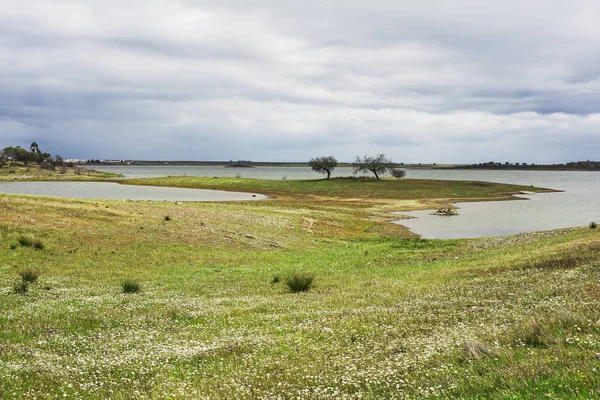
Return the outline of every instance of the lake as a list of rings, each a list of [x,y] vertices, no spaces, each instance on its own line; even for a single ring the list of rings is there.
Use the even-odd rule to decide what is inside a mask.
[[[0,193],[13,194],[21,194],[56,197],[73,198],[114,199],[165,201],[193,201],[197,202],[216,201],[239,201],[260,200],[268,198],[261,194],[210,190],[127,185],[107,182],[0,182]]]
[[[129,178],[143,178],[173,176],[191,176],[214,177],[234,177],[264,179],[276,180],[287,179],[299,180],[306,179],[320,179],[325,177],[325,175],[317,173],[308,167],[262,167],[240,168],[232,168],[221,166],[173,166],[169,165],[151,166],[119,165],[83,166],[97,171],[121,174]],[[340,167],[333,170],[332,177],[352,176],[352,167]]]
[[[423,169],[408,169],[407,179],[473,180],[538,186],[565,191],[560,193],[548,193],[525,196],[529,200],[497,202],[457,203],[460,215],[452,217],[442,217],[429,215],[429,211],[402,213],[417,218],[397,221],[425,238],[461,238],[494,236],[587,225],[592,221],[600,222],[600,172],[578,171],[451,170]],[[228,168],[217,166],[116,166],[106,165],[90,167],[101,171],[119,173],[134,178],[169,176],[207,176],[257,178],[262,179],[318,179],[324,177],[307,167],[276,167]],[[334,170],[332,177],[352,176],[352,167],[339,167]]]

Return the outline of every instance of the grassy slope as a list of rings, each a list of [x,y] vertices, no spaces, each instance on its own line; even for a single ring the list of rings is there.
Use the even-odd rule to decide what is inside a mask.
[[[313,201],[282,194],[274,201],[247,203],[162,203],[68,200],[0,195],[0,398],[54,398],[64,395],[73,398],[187,398],[358,398],[539,398],[591,398],[597,395],[600,304],[599,263],[600,231],[583,228],[494,239],[444,241],[396,238],[403,236],[403,229],[386,223],[370,198],[379,198],[392,184],[374,182],[368,191],[342,193],[344,197],[361,198],[372,207],[359,207],[342,199]],[[301,270],[316,274],[316,289],[304,294],[289,294],[281,283],[271,283],[273,277]],[[25,296],[12,293],[19,271],[27,267],[39,268],[41,276]],[[307,183],[258,181],[243,189],[277,184],[276,193],[295,192],[311,186]],[[141,281],[142,293],[127,295],[120,293],[120,282],[127,277]],[[16,245],[22,235],[43,240],[43,251]],[[314,184],[311,195],[332,194]],[[231,180],[210,180],[230,189]],[[480,186],[474,197],[482,197],[488,186]],[[409,180],[392,185],[411,185]]]
[[[46,170],[42,169],[35,163],[30,163],[28,166],[21,163],[14,163],[14,165],[6,166],[0,168],[0,182],[7,181],[55,181],[59,180],[72,181],[82,181],[101,180],[118,177],[118,175],[91,170],[78,167],[71,167],[63,168],[59,167],[55,170]]]

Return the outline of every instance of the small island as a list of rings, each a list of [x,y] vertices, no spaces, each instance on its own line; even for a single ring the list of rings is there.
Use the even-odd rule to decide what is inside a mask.
[[[225,166],[225,168],[253,168],[255,167],[247,163],[241,162],[236,162]]]

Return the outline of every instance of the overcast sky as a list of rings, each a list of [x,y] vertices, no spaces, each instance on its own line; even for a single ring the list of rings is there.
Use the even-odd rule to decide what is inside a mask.
[[[384,153],[397,162],[470,162],[499,161],[549,163],[600,158],[600,1],[514,0],[367,0],[205,0],[88,0],[0,0],[0,147],[38,142],[43,150],[70,158],[110,158],[119,159],[300,161],[323,155],[335,155],[340,161],[351,161],[358,155]]]

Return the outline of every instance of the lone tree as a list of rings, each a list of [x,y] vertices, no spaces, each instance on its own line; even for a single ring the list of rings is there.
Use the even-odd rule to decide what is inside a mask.
[[[365,155],[363,158],[357,157],[354,166],[354,174],[361,172],[366,172],[368,171],[373,172],[377,180],[380,180],[379,174],[382,174],[389,170],[393,169],[395,165],[391,160],[386,158],[384,154],[379,154],[374,157],[369,157]]]
[[[327,179],[329,179],[332,172],[338,163],[334,156],[328,156],[326,157],[320,157],[314,158],[309,161],[309,166],[315,171],[321,173],[327,173]]]

